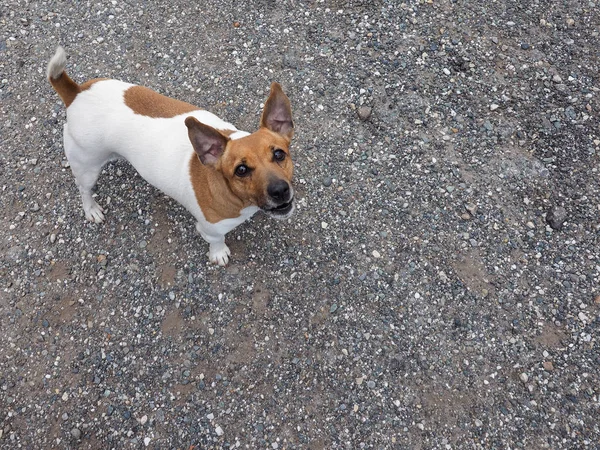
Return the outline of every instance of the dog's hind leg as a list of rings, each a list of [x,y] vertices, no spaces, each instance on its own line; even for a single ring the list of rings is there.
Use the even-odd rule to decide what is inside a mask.
[[[92,189],[97,180],[101,170],[104,165],[108,160],[104,155],[94,155],[79,146],[68,133],[67,125],[64,126],[64,149],[81,195],[83,207],[86,219],[92,222],[101,223],[104,219],[104,209],[92,198]]]

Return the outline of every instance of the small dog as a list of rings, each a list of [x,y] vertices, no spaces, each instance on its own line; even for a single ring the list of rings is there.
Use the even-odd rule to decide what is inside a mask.
[[[104,209],[93,199],[91,191],[105,163],[116,158],[126,158],[144,179],[187,208],[197,220],[196,229],[209,244],[209,259],[220,266],[228,263],[230,251],[225,242],[225,235],[260,210],[276,218],[285,219],[294,211],[294,191],[291,183],[293,168],[289,147],[294,131],[290,102],[278,83],[272,83],[270,93],[263,110],[258,131],[251,134],[240,130],[209,112],[184,102],[161,95],[147,88],[109,79],[94,79],[78,85],[65,73],[66,53],[60,46],[48,65],[47,78],[67,107],[67,123],[64,127],[64,148],[81,195],[86,219],[98,223],[104,221]]]

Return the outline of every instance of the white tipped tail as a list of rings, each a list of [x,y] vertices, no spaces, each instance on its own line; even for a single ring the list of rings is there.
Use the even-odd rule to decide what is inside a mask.
[[[63,48],[60,45],[56,50],[54,55],[48,64],[47,71],[47,77],[50,79],[58,79],[63,72],[65,68],[66,64],[66,54]]]

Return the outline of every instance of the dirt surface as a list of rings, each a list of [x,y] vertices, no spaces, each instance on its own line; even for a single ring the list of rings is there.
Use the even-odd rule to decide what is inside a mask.
[[[600,448],[600,248],[600,117],[600,3],[581,1],[323,1],[81,2],[0,0],[0,449],[198,448],[561,449]],[[87,223],[61,144],[65,109],[45,78],[46,64],[59,43],[68,51],[68,71],[78,83],[96,77],[118,78],[200,106],[251,132],[256,128],[271,81],[280,81],[291,100],[297,132],[293,144],[298,211],[284,223],[259,214],[227,236],[233,259],[225,269],[208,264],[207,245],[197,234],[191,214],[146,183],[125,161],[107,164],[96,186],[97,200],[108,212],[102,225]]]

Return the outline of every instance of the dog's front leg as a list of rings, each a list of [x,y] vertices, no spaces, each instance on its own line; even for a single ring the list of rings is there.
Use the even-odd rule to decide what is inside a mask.
[[[196,225],[198,231],[205,241],[209,243],[209,258],[211,262],[224,267],[229,262],[230,251],[228,247],[225,243],[225,234],[209,233],[202,229],[202,226],[199,221]]]
[[[230,252],[229,247],[225,244],[224,239],[220,242],[214,243],[210,243],[209,251],[209,255],[210,261],[221,266],[226,266],[229,260]]]

